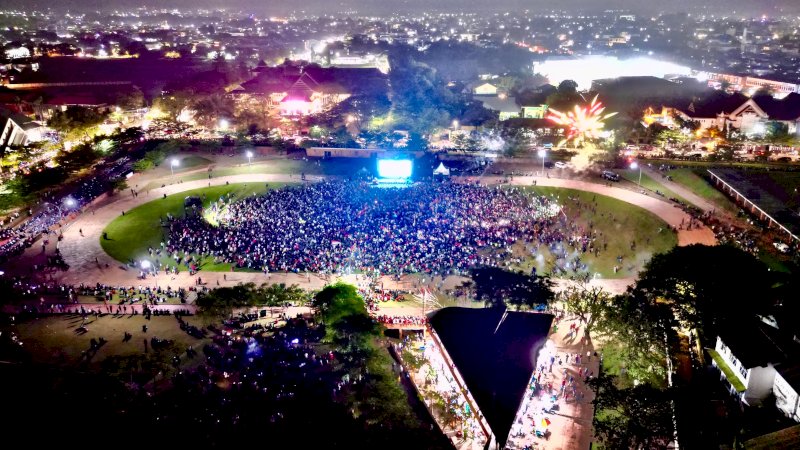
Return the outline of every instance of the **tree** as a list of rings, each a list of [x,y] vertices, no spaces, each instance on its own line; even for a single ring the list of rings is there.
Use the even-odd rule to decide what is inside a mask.
[[[140,87],[134,86],[132,90],[118,94],[115,100],[115,105],[124,110],[130,110],[142,108],[145,106],[145,99]]]
[[[109,195],[112,195],[118,192],[120,192],[128,188],[129,187],[125,178],[118,178],[111,183],[111,189]]]
[[[192,107],[195,111],[195,120],[200,124],[208,128],[216,128],[220,119],[227,118],[229,119],[234,117],[234,104],[232,99],[226,96],[218,94],[214,94],[201,99],[195,102]]]
[[[247,307],[252,305],[253,283],[245,284],[241,284],[231,287],[224,287],[215,289],[205,294],[199,295],[195,303],[198,308],[198,315],[207,320],[219,320],[227,318],[231,316],[235,308]]]
[[[358,345],[366,345],[362,340],[365,335],[375,334],[376,328],[368,314],[363,300],[358,293],[355,286],[343,283],[336,283],[325,288],[315,295],[313,303],[318,309],[326,328],[326,339],[330,341],[337,340],[341,341],[350,338],[359,338]]]
[[[108,114],[96,110],[92,108],[77,106],[69,106],[65,111],[56,111],[48,122],[48,126],[64,134],[67,140],[81,140],[91,138],[96,131],[96,127],[104,121]]]
[[[654,144],[662,148],[666,148],[679,147],[689,141],[689,137],[680,130],[676,129],[671,130],[666,128],[659,131],[655,136],[653,140]]]
[[[603,352],[613,356],[618,378],[628,384],[646,383],[659,387],[665,385],[665,337],[672,332],[674,325],[674,316],[669,306],[661,302],[652,302],[648,299],[625,294],[612,298],[601,315],[601,319],[593,324],[595,335],[600,337],[604,342]]]
[[[166,113],[171,120],[175,120],[185,108],[190,107],[195,100],[195,93],[190,90],[182,89],[177,89],[154,100],[153,109]]]
[[[286,286],[284,283],[278,284],[263,284],[255,294],[258,304],[269,306],[282,306],[286,304],[299,305],[305,304],[309,300],[309,295],[301,288],[297,285]]]
[[[728,245],[709,246],[697,245],[677,247],[667,253],[655,255],[640,274],[636,283],[630,290],[631,295],[651,304],[662,302],[669,305],[675,317],[688,329],[697,328],[712,340],[716,336],[716,325],[722,320],[739,318],[767,312],[774,306],[769,291],[776,280],[765,265],[748,253]]]
[[[672,395],[671,391],[660,390],[647,384],[642,384],[628,388],[621,388],[617,386],[613,377],[602,375],[589,381],[589,385],[596,394],[593,403],[596,411],[593,422],[595,436],[607,449],[665,449],[673,438],[674,432],[671,407]]]
[[[546,305],[555,297],[552,290],[553,282],[547,277],[525,274],[521,272],[514,272],[494,267],[481,267],[470,270],[471,281],[466,285],[474,291],[476,299],[484,302],[487,306],[498,307],[503,307],[507,305],[515,306],[519,311],[522,307],[533,308],[539,305]]]
[[[98,159],[99,155],[92,145],[86,143],[77,146],[68,152],[61,151],[55,158],[55,162],[64,168],[67,172],[75,172],[84,169]]]
[[[558,294],[558,299],[564,304],[565,310],[577,316],[583,324],[585,336],[588,339],[594,328],[595,323],[602,320],[605,315],[609,313],[608,308],[613,298],[602,287],[589,285],[588,281],[584,280],[579,281],[570,285]]]
[[[556,91],[548,97],[546,102],[551,108],[562,111],[570,110],[577,104],[583,100],[577,90],[578,84],[572,80],[563,80],[559,85]]]

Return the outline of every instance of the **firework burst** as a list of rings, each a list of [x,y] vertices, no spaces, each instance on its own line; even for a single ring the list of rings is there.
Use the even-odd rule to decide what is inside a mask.
[[[589,140],[599,138],[605,126],[605,120],[617,114],[611,113],[604,114],[605,108],[598,100],[596,95],[589,105],[582,107],[576,104],[573,111],[565,113],[552,109],[548,118],[551,121],[566,128],[567,132],[565,139],[558,145],[561,146],[568,142],[572,142],[574,146],[579,147]]]

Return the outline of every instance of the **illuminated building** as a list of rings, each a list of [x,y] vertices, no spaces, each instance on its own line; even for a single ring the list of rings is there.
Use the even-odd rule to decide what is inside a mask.
[[[386,76],[377,69],[357,68],[324,68],[314,64],[308,65],[287,62],[280,66],[274,67],[259,66],[256,70],[256,76],[231,93],[236,97],[238,107],[257,110],[256,106],[262,106],[271,113],[286,117],[301,117],[326,111],[352,95],[387,90]]]

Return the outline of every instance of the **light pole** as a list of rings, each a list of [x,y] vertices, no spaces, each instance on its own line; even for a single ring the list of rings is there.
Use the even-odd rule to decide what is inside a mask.
[[[174,168],[178,166],[179,166],[179,162],[177,158],[172,158],[170,162],[171,172],[172,176],[174,176]]]
[[[638,168],[639,170],[639,175],[637,185],[640,189],[641,185],[642,170],[641,168],[638,164],[638,163],[634,161],[630,164],[630,168],[635,170],[636,169]]]
[[[253,153],[253,152],[249,150],[245,152],[248,159],[248,166],[250,166],[252,161]]]
[[[538,157],[539,155],[542,159],[542,176],[544,176],[545,169],[545,165],[546,150],[542,148],[538,150]]]

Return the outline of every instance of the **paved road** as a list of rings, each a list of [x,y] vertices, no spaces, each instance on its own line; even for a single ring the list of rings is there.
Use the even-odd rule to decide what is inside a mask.
[[[622,188],[581,180],[524,176],[525,177],[515,177],[508,183],[515,185],[533,185],[535,180],[537,186],[568,188],[582,190],[612,197],[645,209],[656,215],[674,228],[679,228],[682,223],[689,223],[690,216],[673,203],[663,200],[659,197],[646,195]],[[696,243],[711,245],[716,245],[716,240],[712,231],[704,225],[690,230],[678,230],[678,246],[684,246]],[[494,183],[502,182],[506,178],[496,177],[482,177],[481,182]],[[473,176],[466,179],[474,179]]]
[[[196,188],[233,183],[299,182],[299,176],[272,174],[246,174],[173,184],[141,193],[135,198],[127,192],[104,198],[87,208],[63,231],[64,239],[59,244],[61,252],[70,270],[53,274],[56,280],[70,284],[102,282],[114,285],[190,287],[196,285],[198,276],[189,276],[186,272],[176,275],[161,275],[143,280],[138,279],[138,271],[130,269],[107,255],[100,246],[100,239],[104,226],[122,213],[144,203],[161,198],[165,194],[169,195]],[[578,189],[616,198],[651,211],[671,226],[677,227],[683,222],[688,222],[690,216],[670,203],[654,197],[611,186],[579,180],[536,177],[515,177],[510,184],[548,186]],[[244,273],[200,272],[199,276],[208,287],[231,285],[242,282],[277,282],[300,285],[312,289],[317,289],[332,281],[332,277],[287,273],[266,275],[259,273]],[[678,230],[678,246],[699,243],[713,245],[715,241],[713,234],[708,228],[702,227],[694,230]],[[633,278],[595,279],[592,284],[600,285],[612,293],[623,292],[627,286],[633,283]],[[386,288],[414,288],[420,285],[420,276],[405,276],[399,282],[387,277],[383,281]],[[453,288],[464,280],[460,277],[452,276],[445,279],[428,280],[425,284],[443,289]],[[503,177],[484,177],[480,181],[491,184],[503,182]],[[27,252],[34,258],[41,253],[41,246],[36,245]],[[356,274],[335,278],[353,282],[358,282]],[[309,176],[309,180],[320,179]]]

